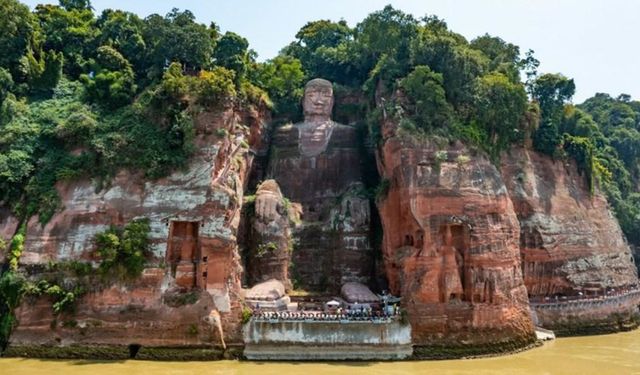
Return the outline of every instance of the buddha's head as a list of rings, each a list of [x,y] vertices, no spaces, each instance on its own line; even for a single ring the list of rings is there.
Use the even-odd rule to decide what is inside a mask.
[[[330,119],[334,102],[333,95],[333,88],[331,82],[320,78],[312,79],[306,84],[303,101],[303,112],[306,119],[311,118],[317,118],[315,119],[326,117],[326,119]]]

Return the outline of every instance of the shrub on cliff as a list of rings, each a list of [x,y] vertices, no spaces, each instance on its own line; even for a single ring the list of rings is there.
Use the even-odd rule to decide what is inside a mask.
[[[0,276],[0,353],[7,347],[8,339],[17,321],[13,312],[19,305],[24,291],[25,280],[21,275],[13,271],[8,270],[1,273]]]
[[[196,90],[199,102],[205,105],[213,106],[211,105],[221,104],[226,100],[232,99],[236,97],[236,91],[234,82],[235,76],[233,71],[220,67],[216,67],[209,71],[201,71],[196,84]]]
[[[97,248],[96,251],[101,260],[99,268],[103,275],[107,276],[120,278],[125,277],[133,278],[139,276],[144,268],[146,258],[149,254],[149,245],[148,234],[150,230],[149,221],[147,218],[133,220],[122,228],[112,227],[106,231],[96,235],[95,240]]]

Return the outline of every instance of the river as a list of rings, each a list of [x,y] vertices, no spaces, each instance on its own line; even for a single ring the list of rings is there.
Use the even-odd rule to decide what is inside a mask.
[[[124,361],[46,360],[15,358],[0,358],[0,375],[20,374],[39,375],[59,374],[72,375],[80,374],[103,375],[158,375],[215,374],[231,375],[240,374],[276,375],[295,374],[354,374],[381,375],[404,374],[471,374],[475,375],[492,374],[573,374],[581,375],[594,374],[640,374],[640,330],[631,332],[600,336],[564,338],[545,343],[544,346],[513,355],[499,357],[465,360],[436,361],[377,362],[347,363],[343,362],[327,363],[286,363],[235,361],[197,362],[154,362],[130,360]]]

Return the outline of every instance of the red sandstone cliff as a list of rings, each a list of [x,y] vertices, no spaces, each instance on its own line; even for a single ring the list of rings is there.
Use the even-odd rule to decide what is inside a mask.
[[[15,312],[20,323],[10,339],[13,344],[50,344],[63,343],[173,345],[219,343],[218,330],[206,321],[212,309],[220,312],[227,342],[240,341],[241,297],[241,269],[236,237],[247,171],[252,159],[247,143],[254,149],[263,147],[264,113],[241,112],[228,108],[218,112],[202,112],[196,119],[196,151],[187,168],[156,181],[147,181],[126,171],[121,171],[106,189],[96,192],[91,181],[81,180],[57,186],[64,207],[42,228],[35,217],[28,222],[25,250],[20,261],[22,268],[69,260],[93,260],[94,236],[112,225],[122,225],[136,218],[145,217],[150,219],[153,256],[139,279],[94,288],[78,302],[73,324],[62,327],[64,315],[55,320],[51,310],[51,302],[46,299],[28,300]],[[168,301],[184,298],[188,291],[197,298],[195,303],[172,303]],[[15,221],[8,217],[2,220],[2,233],[10,231]]]
[[[586,179],[578,173],[574,162],[553,161],[550,157],[520,148],[514,148],[502,158],[502,174],[520,222],[521,231],[520,240],[525,284],[532,301],[551,300],[583,296],[604,295],[634,288],[638,281],[638,276],[629,247],[616,220],[610,211],[605,197],[597,191],[591,195],[586,184]],[[578,324],[583,323],[589,325],[590,321],[606,319],[607,315],[632,313],[639,301],[635,298],[635,303],[619,305],[593,315],[588,312],[597,309],[586,305],[565,314],[550,314],[539,309],[538,315],[543,325],[557,327],[563,323]]]
[[[531,341],[534,337],[527,296],[521,273],[519,247],[519,225],[512,205],[498,170],[484,156],[471,154],[462,144],[442,145],[399,134],[387,123],[383,132],[386,136],[378,157],[380,174],[388,183],[388,193],[377,202],[384,230],[383,253],[386,271],[392,292],[401,295],[411,323],[414,343],[421,345],[481,345],[491,343],[515,342],[522,344]]]
[[[602,195],[591,196],[573,164],[567,165],[519,148],[504,156],[501,172],[482,155],[474,154],[460,144],[439,144],[397,134],[393,125],[384,124],[385,140],[378,152],[378,169],[389,190],[377,201],[384,232],[383,245],[384,268],[393,293],[401,295],[411,323],[414,343],[421,345],[483,345],[491,343],[527,343],[533,336],[527,291],[533,298],[627,288],[638,283],[628,247]],[[196,154],[186,170],[152,182],[122,170],[105,190],[97,192],[88,180],[58,185],[64,208],[43,229],[34,217],[29,223],[22,267],[41,267],[50,262],[81,259],[92,262],[93,237],[111,225],[121,225],[139,217],[149,217],[154,255],[139,280],[95,288],[79,302],[73,325],[62,327],[65,317],[54,320],[50,300],[29,300],[16,312],[20,324],[11,338],[14,344],[84,343],[107,344],[176,345],[218,343],[217,331],[205,320],[213,309],[220,311],[227,341],[239,340],[242,271],[237,246],[237,233],[243,192],[252,158],[242,141],[247,139],[251,148],[264,150],[262,114],[228,110],[218,113],[202,113],[197,120]],[[360,179],[355,136],[347,131],[330,145],[329,157],[314,158],[313,168],[304,166],[307,160],[299,157],[286,132],[277,133],[271,171],[281,179],[289,196],[303,204],[310,231],[298,233],[302,245],[294,260],[305,283],[319,285],[324,271],[330,270],[336,286],[345,278],[362,276],[370,270],[367,244],[359,240],[368,236],[368,215],[353,215],[367,210],[359,190],[348,188]],[[568,310],[537,311],[543,325],[566,324],[569,318],[578,324],[632,311],[637,300],[607,307],[573,306]],[[342,232],[339,240],[323,244],[333,250],[317,259],[321,222],[329,222]],[[6,237],[15,232],[16,220],[1,211],[0,234]],[[195,303],[179,304],[168,302],[191,291],[197,296]],[[287,263],[278,258],[272,271],[286,277]],[[227,129],[228,136],[220,137],[217,129]]]

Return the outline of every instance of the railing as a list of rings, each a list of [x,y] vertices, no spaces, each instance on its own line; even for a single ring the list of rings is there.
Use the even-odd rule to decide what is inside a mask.
[[[628,289],[597,296],[578,296],[554,298],[550,298],[542,300],[531,300],[530,303],[533,308],[566,308],[593,305],[608,305],[621,302],[633,298],[638,298],[638,302],[640,303],[640,289]]]
[[[337,313],[322,312],[318,311],[284,312],[254,312],[252,316],[254,321],[282,322],[283,321],[312,321],[335,322],[363,322],[386,323],[397,319],[399,316],[398,314],[388,315],[378,312]]]

